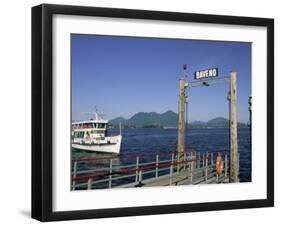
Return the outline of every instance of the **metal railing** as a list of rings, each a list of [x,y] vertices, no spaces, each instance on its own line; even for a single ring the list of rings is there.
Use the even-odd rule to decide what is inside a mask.
[[[202,178],[207,182],[209,176],[215,172],[214,153],[202,153],[194,151],[186,152],[181,157],[169,152],[141,154],[132,154],[120,156],[101,157],[91,158],[74,159],[72,162],[72,190],[81,189],[113,188],[130,184],[131,186],[140,187],[143,185],[143,181],[156,179],[164,175],[169,176],[169,185],[173,184],[173,178],[181,172],[185,171],[189,173],[191,183],[194,179],[195,174],[199,169],[204,171],[204,175]],[[78,170],[78,165],[91,162],[94,166],[95,162],[103,161],[102,167],[83,170]],[[227,176],[228,170],[228,159],[226,153],[224,156],[224,175]],[[114,160],[130,160],[127,164],[121,165],[120,164],[114,165]]]

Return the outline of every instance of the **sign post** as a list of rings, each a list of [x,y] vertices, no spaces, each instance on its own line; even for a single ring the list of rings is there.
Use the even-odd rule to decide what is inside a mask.
[[[179,94],[178,113],[178,131],[177,150],[177,154],[180,159],[184,154],[185,150],[185,143],[186,125],[186,119],[185,121],[186,115],[186,95],[185,91],[187,84],[186,80],[184,79],[180,79],[179,82]]]
[[[180,79],[179,82],[179,94],[178,113],[178,130],[177,149],[177,158],[179,162],[184,156],[185,150],[186,131],[186,127],[187,119],[186,112],[187,100],[186,89],[188,85],[187,78],[187,66],[183,64],[184,78]]]
[[[230,89],[228,98],[229,102],[229,106],[230,140],[230,167],[229,182],[234,183],[239,182],[239,158],[237,136],[237,72],[230,72],[230,76],[223,77],[219,78],[213,78],[218,76],[218,68],[213,68],[211,69],[196,71],[194,74],[195,81],[188,83],[186,73],[185,74],[184,78],[179,80],[179,92],[178,115],[178,132],[177,149],[177,153],[178,159],[181,159],[184,155],[186,143],[186,131],[187,115],[186,111],[187,101],[186,89],[201,86],[208,86],[212,84],[220,83],[225,82],[229,82],[229,89]],[[186,66],[184,66],[184,73],[186,69]]]
[[[230,131],[230,178],[230,182],[235,183],[239,182],[239,160],[238,153],[237,132],[237,83],[236,72],[231,72],[230,75],[230,94],[229,105]]]

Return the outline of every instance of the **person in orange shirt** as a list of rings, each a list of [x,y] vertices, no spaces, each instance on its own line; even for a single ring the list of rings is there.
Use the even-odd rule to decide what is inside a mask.
[[[216,159],[216,174],[217,178],[222,174],[224,166],[224,162],[222,158],[221,153],[219,152]]]

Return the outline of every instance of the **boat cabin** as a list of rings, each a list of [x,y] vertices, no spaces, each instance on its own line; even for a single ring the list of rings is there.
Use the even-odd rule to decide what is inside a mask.
[[[77,141],[81,139],[89,139],[105,137],[107,134],[107,122],[106,120],[100,121],[96,121],[92,120],[94,121],[77,122],[73,122],[72,125],[72,139]]]

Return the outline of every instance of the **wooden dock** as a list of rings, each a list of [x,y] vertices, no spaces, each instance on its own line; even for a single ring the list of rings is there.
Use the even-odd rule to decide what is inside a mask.
[[[224,183],[228,183],[229,179],[227,175],[223,174],[222,175],[217,177],[215,171],[210,169],[209,167],[201,167],[203,168],[196,169],[192,171],[191,172],[187,170],[176,173],[171,176],[169,175],[164,175],[157,178],[152,178],[144,180],[140,182],[135,182],[123,185],[117,187],[127,188],[132,187],[141,187],[162,186],[167,186],[188,185],[209,184]],[[206,171],[207,169],[207,173],[206,175]]]

